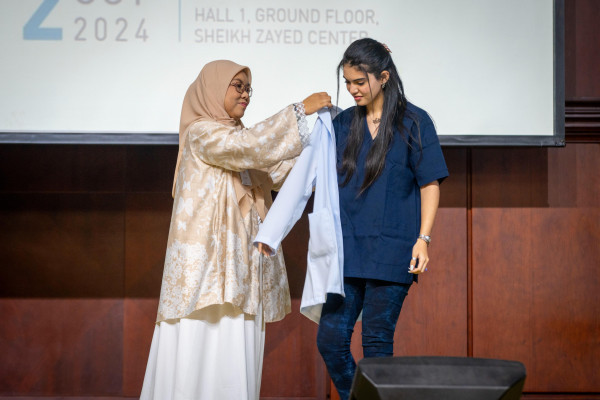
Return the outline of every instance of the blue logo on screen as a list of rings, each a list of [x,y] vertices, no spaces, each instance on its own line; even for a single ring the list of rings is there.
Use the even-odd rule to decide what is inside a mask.
[[[59,0],[44,0],[40,6],[35,12],[24,26],[23,29],[23,40],[62,40],[62,28],[49,28],[41,27],[41,25],[46,18],[57,4]]]

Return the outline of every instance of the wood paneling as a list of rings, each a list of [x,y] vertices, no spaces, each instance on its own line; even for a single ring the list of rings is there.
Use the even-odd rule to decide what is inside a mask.
[[[281,321],[267,324],[266,332],[265,355],[263,366],[263,376],[261,388],[261,397],[266,399],[279,398],[326,399],[326,393],[325,386],[327,382],[324,364],[316,348],[316,339],[317,325],[313,322],[299,313],[300,299],[292,299],[292,306],[293,312]]]
[[[120,194],[52,193],[47,194],[29,193],[0,194],[0,251],[2,255],[3,275],[0,281],[0,297],[123,297],[124,253],[124,231],[123,216],[124,196]]]
[[[399,328],[396,333],[394,351],[395,355],[432,355],[467,356],[467,271],[466,266],[467,250],[466,211],[461,208],[441,208],[438,213],[432,235],[433,240],[429,251],[430,259],[427,272],[420,276],[418,284],[412,286],[401,314]]]
[[[600,296],[598,290],[600,279],[597,269],[600,252],[595,244],[600,240],[596,224],[600,219],[600,211],[563,209],[555,210],[531,209],[482,209],[474,211],[474,340],[474,356],[513,359],[523,362],[528,372],[526,391],[586,392],[600,392],[600,369],[597,361],[600,357],[600,320]],[[564,234],[571,235],[572,240],[566,240]]]
[[[600,80],[598,74],[600,66],[600,30],[598,22],[600,18],[600,2],[593,0],[571,0],[565,2],[565,95],[567,100],[565,109],[566,117],[565,126],[567,142],[600,142]]]
[[[548,150],[544,148],[480,148],[472,150],[472,204],[474,208],[485,207],[548,207]]]
[[[477,150],[473,158],[473,182],[482,182],[491,175],[495,179],[485,182],[485,191],[474,183],[473,195],[476,206],[473,211],[473,340],[474,356],[481,357],[516,359],[526,364],[528,375],[525,390],[536,392],[600,392],[600,366],[596,360],[600,359],[600,276],[597,272],[600,250],[597,244],[600,239],[600,204],[597,168],[600,157],[600,145],[570,145],[565,149],[541,149],[547,156],[542,156],[538,150],[528,150],[531,156],[530,161],[523,163],[524,154],[519,151]],[[514,191],[514,164],[521,165],[522,192],[490,199],[493,195],[507,189]],[[536,193],[527,185],[533,178],[546,183],[535,188],[545,188],[546,192]],[[559,170],[561,165],[570,165],[568,169]],[[555,177],[541,171],[554,171]],[[485,163],[477,164],[479,159],[485,159]]]
[[[170,193],[127,193],[125,216],[125,296],[138,298],[143,297],[155,298],[159,296],[168,236],[173,201]]]
[[[147,299],[131,298],[127,298],[124,302],[123,352],[123,390],[122,395],[135,397],[139,397],[141,391],[154,330],[158,304],[158,298]]]
[[[597,78],[600,70],[600,38],[598,21],[600,21],[600,3],[596,0],[566,0],[565,5],[565,52],[566,56],[565,67],[566,99],[600,98],[600,79]]]
[[[459,148],[454,147],[450,148],[443,148],[443,153],[450,175],[440,186],[441,195],[440,200],[440,208],[459,208],[466,209],[468,196],[468,150],[465,148]]]
[[[548,149],[548,203],[550,207],[574,207],[579,208],[598,207],[600,203],[600,159],[600,144],[590,144],[586,145],[576,144],[569,144],[564,148],[554,148]]]
[[[156,192],[171,193],[178,150],[178,146],[143,146],[128,146],[126,152],[126,184],[128,192]]]
[[[567,101],[565,109],[565,130],[566,140],[570,143],[600,143],[600,98],[594,99],[583,99]]]
[[[0,314],[3,318],[0,333],[0,395],[7,396],[81,396],[92,395],[105,396],[120,395],[122,388],[122,362],[123,308],[121,299],[53,299],[0,299]]]
[[[309,231],[308,224],[307,210],[312,210],[312,196],[310,201],[307,205],[307,209],[290,232],[287,237],[283,240],[281,245],[283,250],[290,289],[290,294],[293,299],[301,299],[305,280],[308,249]]]
[[[123,192],[125,185],[125,159],[126,153],[124,147],[108,146],[62,145],[12,145],[2,144],[0,148],[0,192],[44,192],[48,193],[65,192]]]

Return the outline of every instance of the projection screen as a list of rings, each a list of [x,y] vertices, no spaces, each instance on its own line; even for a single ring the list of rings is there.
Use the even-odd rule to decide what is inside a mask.
[[[442,145],[564,145],[564,0],[305,0],[301,2],[283,0],[34,0],[1,0],[0,27],[0,143],[105,143],[176,144],[181,103],[186,90],[205,63],[217,59],[229,59],[252,68],[254,95],[243,121],[248,127],[316,91],[328,91],[341,109],[354,105],[341,80],[338,94],[336,68],[345,48],[356,39],[369,36],[388,45],[401,76],[409,101],[427,110],[435,121]]]

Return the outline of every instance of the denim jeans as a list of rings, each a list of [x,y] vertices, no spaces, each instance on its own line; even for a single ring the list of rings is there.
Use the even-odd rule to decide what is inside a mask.
[[[326,302],[323,307],[317,337],[317,346],[325,362],[328,371],[342,400],[348,400],[356,368],[356,364],[350,351],[351,338],[357,318],[362,310],[362,344],[364,357],[384,357],[393,356],[393,340],[396,324],[405,298],[411,285],[377,280],[357,278],[344,278],[345,297],[334,294],[328,294]]]

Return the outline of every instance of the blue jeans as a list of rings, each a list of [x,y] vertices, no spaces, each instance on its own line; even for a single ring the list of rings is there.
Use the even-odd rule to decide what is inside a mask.
[[[317,337],[317,346],[325,362],[328,371],[342,400],[348,400],[356,368],[356,364],[350,351],[351,338],[357,318],[362,310],[362,344],[364,357],[384,357],[393,356],[393,344],[395,327],[405,298],[411,285],[377,280],[357,278],[344,278],[345,297],[328,293],[326,302],[323,307]]]

